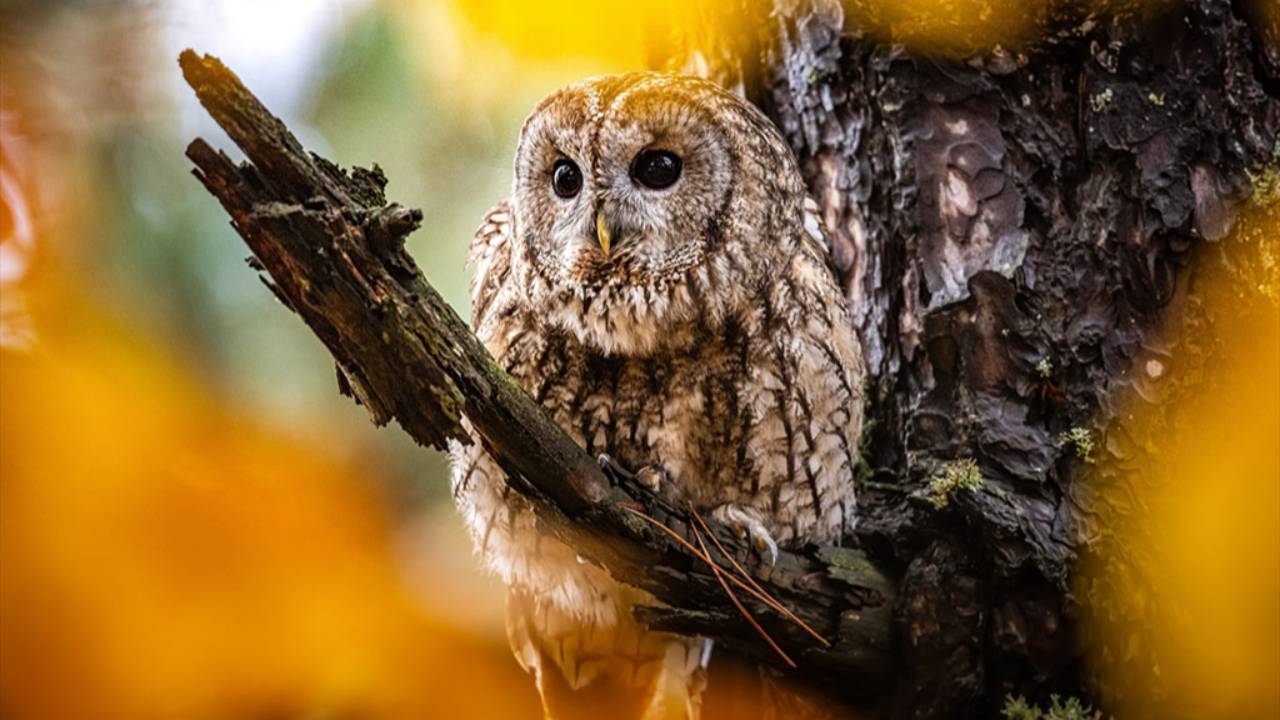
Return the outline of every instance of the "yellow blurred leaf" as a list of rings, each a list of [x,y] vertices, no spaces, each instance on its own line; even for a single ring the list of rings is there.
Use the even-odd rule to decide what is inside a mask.
[[[359,469],[322,451],[280,437],[221,407],[173,359],[112,322],[75,293],[34,293],[41,342],[29,353],[0,355],[0,690],[7,718],[535,717],[538,701],[501,640],[476,637],[426,613],[406,589],[396,565],[384,502]]]

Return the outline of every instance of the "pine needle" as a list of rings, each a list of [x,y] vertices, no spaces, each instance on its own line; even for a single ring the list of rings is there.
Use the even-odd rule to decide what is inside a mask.
[[[707,555],[691,544],[678,533],[660,521],[646,514],[630,504],[620,503],[619,506],[636,516],[647,521],[664,532],[687,549],[697,558],[710,565],[715,565],[714,561]],[[727,575],[727,578],[740,588],[749,593],[758,600],[766,605],[770,605],[772,599],[744,582],[734,575]]]
[[[722,545],[711,530],[699,511],[690,502],[690,509],[706,534],[720,553],[724,556],[738,573],[754,588],[758,591],[757,597],[762,597],[765,603],[793,622],[825,646],[831,648],[831,643],[825,638],[814,630],[782,604],[775,598],[768,594]]]
[[[747,592],[764,604],[776,610],[808,632],[825,645],[830,647],[830,643],[763,590],[727,552],[712,534],[712,540],[724,555],[729,558],[734,567],[747,578],[748,584],[734,575],[729,575],[711,558],[697,528],[690,527],[703,549],[696,547],[667,525],[627,503],[622,503],[620,507],[638,517],[645,520],[661,530],[709,566],[736,606],[766,640],[784,659],[790,666],[795,667],[795,663],[781,649],[745,609],[727,585],[726,580],[731,582]],[[704,528],[708,526],[695,509],[695,515]]]
[[[763,629],[750,612],[737,597],[726,580],[726,574],[716,563],[709,563],[716,577],[734,605],[752,626],[791,668],[795,668],[796,664],[777,644],[769,634]],[[690,528],[702,551],[704,556],[709,556],[701,534],[697,528]]]

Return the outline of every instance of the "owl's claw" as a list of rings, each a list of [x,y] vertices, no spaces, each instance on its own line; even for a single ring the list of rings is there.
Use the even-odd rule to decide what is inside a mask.
[[[665,471],[658,466],[648,465],[641,468],[633,473],[607,453],[602,453],[597,456],[597,461],[603,471],[615,483],[634,480],[652,492],[658,494],[665,484],[667,477]]]
[[[600,453],[597,457],[597,462],[602,470],[615,484],[623,480],[631,480],[635,478],[635,474],[626,469],[623,465],[615,460],[612,456],[607,453]]]
[[[650,465],[640,468],[635,474],[636,481],[654,493],[658,495],[666,483],[667,477],[665,471],[659,467]]]
[[[776,564],[779,553],[778,545],[766,527],[760,513],[753,508],[730,503],[718,506],[709,513],[709,517],[731,528],[740,538],[744,537],[748,538],[757,552],[763,557],[767,556],[771,566]]]

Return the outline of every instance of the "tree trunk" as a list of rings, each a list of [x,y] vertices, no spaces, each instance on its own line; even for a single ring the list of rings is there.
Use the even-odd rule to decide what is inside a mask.
[[[1079,607],[1073,589],[1072,566],[1106,531],[1098,488],[1126,484],[1139,492],[1152,459],[1127,438],[1121,409],[1145,392],[1185,352],[1174,309],[1189,304],[1188,267],[1222,259],[1201,249],[1226,237],[1250,191],[1250,171],[1277,159],[1280,118],[1280,22],[1264,3],[1188,0],[1087,15],[1058,2],[1029,13],[1036,39],[1018,52],[966,47],[960,36],[945,59],[886,43],[873,7],[827,0],[746,1],[733,10],[756,18],[730,33],[690,32],[675,64],[743,89],[783,130],[837,239],[834,256],[852,299],[871,376],[865,458],[871,469],[859,501],[858,541],[898,582],[894,629],[898,681],[893,706],[898,714],[919,717],[995,716],[1007,693],[1099,695],[1080,671]],[[983,488],[938,498],[936,481],[970,474],[975,460]],[[1125,463],[1084,463],[1096,453]],[[708,26],[726,20],[711,12]]]

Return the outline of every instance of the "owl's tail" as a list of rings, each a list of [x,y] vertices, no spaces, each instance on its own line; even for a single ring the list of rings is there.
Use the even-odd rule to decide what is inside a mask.
[[[507,632],[514,654],[522,666],[534,676],[541,695],[545,717],[549,720],[584,720],[605,717],[623,720],[697,720],[705,675],[706,641],[645,630],[623,610],[615,623],[608,625],[593,624],[571,616],[549,602],[538,602],[525,591],[512,589],[508,595]]]

